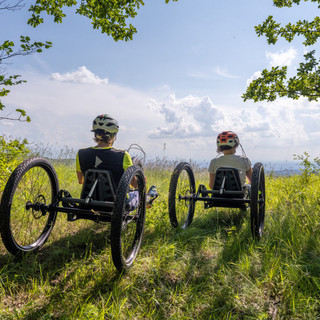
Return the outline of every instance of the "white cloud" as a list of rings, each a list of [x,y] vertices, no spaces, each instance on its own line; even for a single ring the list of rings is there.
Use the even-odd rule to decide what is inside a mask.
[[[282,51],[276,53],[272,53],[268,51],[266,53],[266,57],[269,62],[271,66],[281,66],[279,67],[286,66],[290,66],[297,55],[297,50],[291,47],[287,50],[280,50]]]
[[[13,127],[13,125],[14,125],[12,121],[2,120],[1,119],[1,123],[6,126]]]
[[[238,78],[237,76],[229,74],[227,71],[219,66],[218,66],[216,67],[215,67],[213,71],[218,75],[226,78],[234,79]]]
[[[231,79],[236,79],[240,77],[230,74],[226,69],[219,67],[221,66],[217,66],[212,69],[208,71],[204,72],[189,72],[187,75],[192,78],[206,80],[211,79],[215,79],[217,74],[220,77]]]
[[[114,116],[120,122],[120,130],[115,147],[126,148],[133,142],[142,145],[149,157],[161,156],[163,152],[163,145],[166,144],[165,155],[171,158],[180,158],[208,161],[216,154],[215,138],[220,131],[231,130],[237,132],[250,159],[292,160],[293,153],[301,154],[305,151],[320,155],[319,135],[320,103],[311,103],[304,99],[297,100],[281,99],[271,103],[262,103],[256,104],[249,102],[233,105],[215,105],[208,96],[200,97],[190,95],[179,98],[166,87],[146,93],[112,84],[105,86],[97,84],[84,84],[80,86],[76,83],[53,81],[33,73],[25,76],[30,80],[24,85],[14,87],[9,95],[2,100],[13,109],[17,106],[27,110],[32,119],[31,123],[0,122],[0,134],[12,135],[16,137],[28,138],[28,140],[77,148],[92,145],[91,122],[97,114],[108,113]]]
[[[199,72],[189,72],[187,75],[192,78],[199,79],[211,79],[212,77],[212,76],[205,73]]]
[[[246,85],[249,86],[252,81],[258,79],[261,75],[261,71],[256,71],[248,80],[247,78]]]
[[[224,119],[224,116],[222,112],[216,108],[208,97],[200,97],[188,96],[181,99],[177,99],[174,94],[171,94],[167,102],[163,103],[152,99],[149,106],[159,114],[160,114],[165,121],[165,125],[160,127],[159,126],[150,133],[150,138],[161,138],[165,137],[178,138],[191,138],[201,136],[211,136],[217,126],[220,127]]]
[[[51,79],[56,81],[63,82],[73,83],[88,84],[108,84],[108,79],[101,79],[90,71],[84,66],[82,66],[77,69],[79,70],[69,73],[62,74],[58,73],[54,73],[51,75]]]
[[[319,130],[318,124],[320,115],[320,104],[310,103],[304,99],[294,101],[287,99],[280,99],[274,103],[245,104],[241,107],[231,106],[215,106],[208,97],[198,97],[190,96],[179,99],[172,95],[165,101],[152,101],[151,107],[163,117],[164,124],[151,131],[150,138],[162,138],[176,145],[187,144],[189,149],[196,150],[197,157],[215,149],[215,137],[222,130],[232,130],[238,133],[243,144],[255,157],[267,159],[279,158],[292,160],[292,155],[310,149],[314,152],[320,152],[320,148],[315,146]]]
[[[69,83],[57,81],[52,81],[48,78],[33,73],[24,75],[28,78],[28,82],[24,85],[14,87],[9,95],[3,99],[9,110],[19,106],[26,110],[31,119],[31,123],[23,123],[13,122],[11,127],[0,121],[0,134],[9,134],[19,137],[26,137],[30,141],[37,141],[62,146],[66,145],[76,148],[85,147],[93,144],[91,131],[92,120],[99,114],[108,113],[115,117],[119,122],[121,130],[116,141],[117,147],[125,148],[132,143],[139,143],[147,148],[148,144],[146,132],[155,127],[159,120],[155,116],[154,112],[147,107],[149,97],[144,93],[132,89],[111,84],[104,86],[97,84],[84,84],[80,86],[76,83]]]

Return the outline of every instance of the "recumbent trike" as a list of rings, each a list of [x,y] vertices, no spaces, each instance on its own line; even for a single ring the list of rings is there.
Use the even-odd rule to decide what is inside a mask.
[[[25,253],[35,251],[42,247],[48,238],[54,226],[58,212],[63,212],[67,214],[67,220],[71,222],[80,219],[86,219],[98,222],[111,222],[111,247],[113,262],[118,270],[126,269],[131,266],[139,250],[143,234],[146,210],[146,192],[145,179],[142,167],[145,155],[144,151],[137,145],[131,145],[128,151],[136,150],[142,154],[142,158],[132,157],[134,165],[128,168],[122,176],[117,189],[113,180],[111,172],[104,170],[91,169],[86,172],[80,198],[73,198],[67,190],[59,190],[59,184],[56,172],[51,163],[42,157],[33,157],[22,162],[14,171],[9,178],[2,197],[0,212],[0,231],[3,242],[8,251],[14,255],[21,255]],[[139,200],[135,209],[129,212],[127,200],[129,193],[134,191],[138,192]],[[131,184],[134,178],[136,181],[134,190]]]
[[[197,201],[204,201],[204,208],[218,207],[235,208],[246,210],[250,207],[251,232],[254,238],[259,239],[262,235],[264,225],[265,213],[265,182],[264,169],[262,163],[256,163],[253,168],[251,186],[251,190],[246,186],[241,186],[239,174],[237,168],[224,167],[217,169],[214,182],[213,189],[208,189],[203,185],[200,184],[196,192],[194,173],[191,166],[188,162],[181,162],[175,168],[171,176],[168,202],[170,223],[174,228],[187,228],[192,222],[195,209],[195,205]]]

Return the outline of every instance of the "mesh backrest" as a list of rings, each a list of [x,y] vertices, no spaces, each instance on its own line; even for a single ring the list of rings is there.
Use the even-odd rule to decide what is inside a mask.
[[[105,170],[90,169],[86,171],[85,176],[84,182],[81,194],[81,198],[84,199],[88,196],[96,180],[98,179],[97,184],[92,194],[91,199],[99,201],[114,201],[115,197],[115,184],[112,177],[112,172]]]
[[[222,187],[224,190],[233,191],[242,191],[242,190],[239,173],[238,169],[234,168],[230,168],[222,167],[216,170],[214,185],[212,190],[220,190]]]

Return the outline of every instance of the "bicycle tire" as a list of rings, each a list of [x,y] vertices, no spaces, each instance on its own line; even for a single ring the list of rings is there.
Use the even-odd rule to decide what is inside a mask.
[[[135,165],[128,168],[121,177],[117,190],[113,213],[111,221],[111,248],[113,261],[116,268],[120,271],[128,269],[131,267],[139,251],[142,241],[145,221],[146,207],[146,190],[145,179],[141,166]],[[130,192],[130,183],[134,177],[137,182],[137,189],[139,196],[139,202],[137,208],[133,211],[129,212],[126,208],[126,201],[128,192]]]
[[[1,223],[0,224],[0,231],[3,242],[8,251],[14,255],[20,255],[27,252],[35,251],[42,247],[47,240],[52,230],[55,223],[57,212],[42,212],[38,210],[27,208],[26,204],[30,201],[45,204],[50,200],[50,204],[57,195],[59,190],[59,185],[56,171],[49,161],[39,157],[34,157],[21,162],[10,176],[5,187],[1,201],[0,210]]]
[[[254,239],[259,239],[262,237],[264,225],[265,217],[265,200],[266,202],[265,193],[265,177],[263,165],[260,163],[255,163],[253,170],[251,188],[250,216],[251,222],[251,229],[252,235]]]
[[[169,216],[171,224],[174,228],[180,228],[184,229],[189,226],[192,222],[194,214],[195,208],[195,201],[193,195],[195,192],[195,181],[194,174],[192,168],[190,164],[186,162],[180,162],[175,168],[171,176],[169,188],[168,204],[169,212]]]

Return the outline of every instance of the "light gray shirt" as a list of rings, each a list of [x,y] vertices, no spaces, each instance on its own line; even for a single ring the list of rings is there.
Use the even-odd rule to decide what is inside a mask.
[[[230,167],[238,169],[240,177],[241,184],[243,185],[245,184],[246,176],[246,171],[247,171],[251,168],[251,164],[250,160],[246,157],[233,154],[229,155],[223,155],[217,158],[212,159],[209,166],[208,171],[210,173],[215,174],[217,169],[221,167]]]

